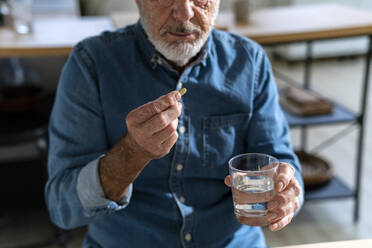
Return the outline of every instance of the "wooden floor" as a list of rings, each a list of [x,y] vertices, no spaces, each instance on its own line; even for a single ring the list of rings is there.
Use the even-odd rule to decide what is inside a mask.
[[[306,203],[301,212],[289,226],[283,230],[274,233],[264,228],[268,244],[272,246],[277,246],[307,243],[368,238],[372,238],[372,211],[370,211],[372,204],[372,166],[370,166],[372,159],[372,102],[369,100],[369,106],[365,147],[364,166],[362,179],[363,184],[361,197],[360,220],[357,224],[353,224],[353,200],[347,199]],[[348,60],[335,60],[324,62],[318,62],[314,65],[312,77],[313,87],[323,94],[341,102],[352,109],[357,110],[360,104],[362,73],[364,66],[361,58]],[[15,209],[4,214],[0,219],[0,247],[4,248],[47,239],[53,236],[47,215],[44,210],[29,209],[25,205],[24,208]],[[335,168],[335,172],[350,185],[354,184],[356,152],[357,129],[335,144],[321,151],[320,154],[332,162]],[[310,150],[329,136],[341,130],[346,126],[328,126],[330,127],[312,128],[309,134],[309,146]],[[279,68],[296,79],[302,79],[302,64],[290,66],[284,63],[274,62],[275,68]],[[81,247],[81,243],[85,229],[81,228],[72,232],[71,247]],[[298,146],[299,134],[298,130],[292,130],[293,145]],[[53,248],[58,246],[48,246]]]

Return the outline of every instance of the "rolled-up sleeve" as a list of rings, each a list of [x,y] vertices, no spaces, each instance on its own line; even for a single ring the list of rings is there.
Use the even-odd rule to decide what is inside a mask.
[[[115,203],[104,198],[98,175],[98,166],[100,157],[107,152],[108,146],[104,117],[100,100],[100,93],[93,61],[81,43],[73,51],[63,69],[58,86],[55,103],[53,108],[49,125],[48,180],[45,189],[45,197],[51,220],[61,228],[68,229],[89,224],[94,219],[111,212],[123,209],[130,201],[131,189],[121,202]]]
[[[92,161],[81,170],[78,177],[77,186],[77,190],[79,198],[84,208],[93,210],[98,209],[103,209],[108,206],[110,206],[116,210],[124,209],[129,203],[131,197],[132,191],[132,184],[130,184],[127,194],[123,197],[119,203],[117,204],[106,198],[105,198],[103,190],[100,182],[99,173],[99,161],[101,157],[93,161]]]

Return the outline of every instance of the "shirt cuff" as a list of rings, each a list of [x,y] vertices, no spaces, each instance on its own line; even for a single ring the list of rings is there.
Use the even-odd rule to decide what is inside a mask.
[[[133,188],[132,184],[130,184],[128,191],[124,197],[117,203],[106,198],[105,198],[102,186],[101,185],[99,175],[99,161],[104,155],[97,159],[92,161],[85,166],[80,172],[78,176],[77,183],[77,192],[80,200],[84,208],[91,210],[102,209],[108,209],[116,211],[124,208],[128,205],[131,197]]]

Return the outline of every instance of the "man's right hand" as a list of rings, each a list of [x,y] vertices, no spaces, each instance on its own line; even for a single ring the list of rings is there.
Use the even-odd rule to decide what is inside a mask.
[[[128,132],[119,142],[112,147],[100,161],[99,168],[100,181],[106,198],[118,202],[124,197],[128,190],[129,186],[136,178],[147,164],[153,159],[160,158],[167,155],[176,142],[178,138],[177,128],[178,124],[178,118],[181,114],[182,110],[182,105],[178,100],[182,97],[178,91],[173,91],[130,112],[127,116],[126,121]]]
[[[139,107],[129,113],[126,119],[127,128],[128,128],[127,138],[132,140],[139,150],[149,159],[160,158],[167,155],[178,139],[177,126],[178,128],[178,118],[181,114],[182,110],[182,105],[179,101],[181,97],[180,93],[177,91],[172,91],[166,95],[162,96],[155,100]]]

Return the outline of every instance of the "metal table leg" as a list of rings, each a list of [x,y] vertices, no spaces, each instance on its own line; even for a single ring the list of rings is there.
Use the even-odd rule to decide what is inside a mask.
[[[369,36],[368,51],[366,56],[365,67],[364,77],[363,94],[359,119],[358,122],[360,127],[359,132],[358,142],[357,165],[356,181],[355,193],[354,216],[354,222],[357,222],[359,218],[360,193],[361,189],[361,178],[363,158],[364,142],[366,114],[368,99],[368,95],[370,75],[370,69],[372,53],[372,36]]]
[[[309,89],[310,88],[311,76],[312,59],[313,49],[313,41],[309,41],[307,42],[306,43],[306,57],[305,62],[304,81],[304,87],[305,89]],[[307,131],[308,131],[306,126],[302,126],[301,129],[301,149],[302,151],[306,151],[307,149]]]

